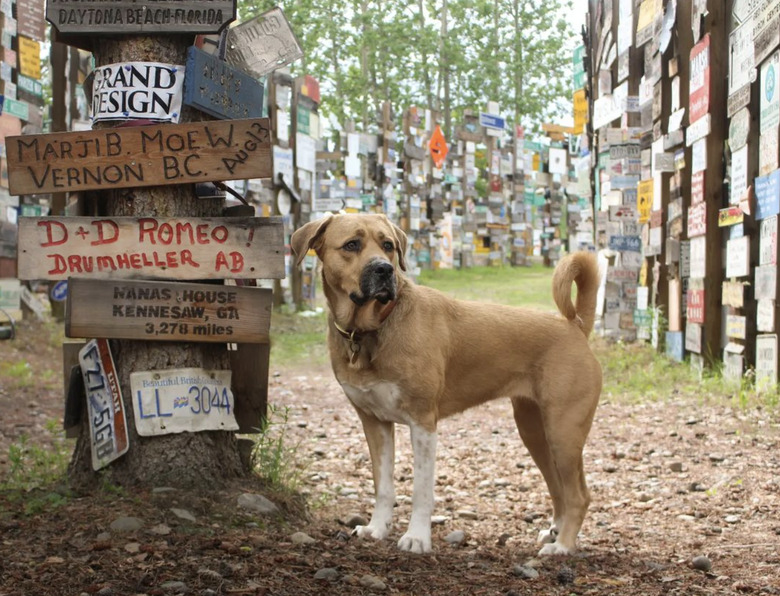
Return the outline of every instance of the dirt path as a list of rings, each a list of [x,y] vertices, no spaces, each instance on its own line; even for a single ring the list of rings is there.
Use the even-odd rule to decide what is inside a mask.
[[[62,499],[56,493],[0,494],[0,596],[176,594],[306,595],[387,593],[408,595],[615,594],[780,594],[780,490],[777,422],[761,411],[740,411],[725,405],[678,396],[661,403],[632,405],[603,399],[586,451],[586,469],[593,500],[581,537],[577,556],[537,560],[536,534],[549,522],[550,506],[542,478],[518,438],[508,403],[495,402],[442,422],[439,435],[433,556],[412,556],[395,549],[410,512],[412,464],[407,428],[397,431],[396,484],[398,496],[395,527],[390,541],[379,543],[351,538],[346,523],[352,516],[369,516],[373,492],[366,446],[358,420],[328,369],[312,371],[281,370],[272,376],[269,400],[278,410],[272,419],[278,423],[286,413],[287,445],[294,445],[302,490],[311,506],[309,520],[251,516],[236,509],[237,494],[261,489],[248,483],[219,494],[108,491],[94,497]],[[8,473],[8,450],[24,432],[42,446],[52,439],[46,420],[60,420],[63,403],[55,386],[7,391],[8,381],[0,378],[0,474]],[[110,529],[111,523],[124,516],[138,517],[142,527],[125,532]],[[709,573],[694,569],[690,562],[701,555],[712,563]],[[18,356],[7,343],[0,345],[0,359]],[[465,538],[454,546],[444,538],[460,529]],[[43,349],[27,351],[31,357],[56,358]],[[188,511],[193,519],[182,518],[172,508]]]

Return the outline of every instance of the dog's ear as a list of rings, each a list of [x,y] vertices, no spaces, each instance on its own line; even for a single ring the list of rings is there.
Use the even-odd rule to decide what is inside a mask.
[[[407,235],[405,233],[401,228],[390,221],[394,232],[396,241],[396,251],[398,255],[399,265],[403,271],[407,270],[406,260],[405,257],[408,241]]]
[[[299,266],[308,251],[325,230],[333,216],[327,216],[327,217],[307,223],[292,234],[291,239],[291,248],[296,257],[296,266]]]

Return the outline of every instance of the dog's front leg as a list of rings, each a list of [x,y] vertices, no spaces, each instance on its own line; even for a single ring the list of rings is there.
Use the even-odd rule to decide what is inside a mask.
[[[407,531],[398,542],[398,547],[402,550],[417,553],[426,553],[431,551],[431,519],[434,503],[435,461],[437,437],[436,431],[431,432],[413,422],[410,426],[414,463],[412,513],[410,523]]]
[[[369,448],[370,453],[375,491],[375,507],[368,526],[356,526],[355,533],[360,537],[370,537],[377,540],[382,540],[388,536],[392,523],[393,510],[395,503],[395,494],[393,482],[393,473],[395,453],[394,442],[394,423],[382,421],[361,409],[355,408],[361,420]]]

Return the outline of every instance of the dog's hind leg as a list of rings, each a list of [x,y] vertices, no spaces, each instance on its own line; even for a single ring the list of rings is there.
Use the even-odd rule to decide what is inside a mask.
[[[582,455],[585,441],[591,424],[593,409],[588,413],[584,412],[581,403],[560,408],[544,422],[550,451],[559,482],[560,496],[563,502],[563,514],[555,521],[558,532],[555,541],[544,545],[540,551],[540,555],[568,554],[575,550],[577,537],[590,503],[590,495],[585,478]]]
[[[355,408],[361,420],[369,448],[370,453],[375,491],[375,507],[368,525],[355,527],[355,533],[360,537],[368,537],[378,540],[382,540],[388,536],[392,524],[393,510],[395,503],[395,493],[393,481],[393,474],[395,451],[394,423],[382,421],[371,414],[357,408]]]
[[[410,427],[411,440],[413,449],[414,466],[412,512],[408,530],[398,542],[399,549],[420,554],[430,552],[432,548],[431,537],[431,519],[434,503],[435,461],[437,438],[436,430],[429,431],[419,425],[412,423]]]
[[[541,413],[539,406],[533,401],[522,398],[513,398],[512,402],[515,422],[522,440],[542,474],[548,487],[553,506],[553,523],[549,530],[542,530],[539,535],[539,542],[555,542],[565,511],[565,503],[560,481],[549,446]]]

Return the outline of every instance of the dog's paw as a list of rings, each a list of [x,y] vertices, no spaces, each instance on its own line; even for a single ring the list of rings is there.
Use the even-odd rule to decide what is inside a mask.
[[[431,553],[432,547],[430,534],[423,536],[415,535],[408,532],[398,541],[398,547],[400,550],[418,554]]]
[[[554,543],[557,538],[558,534],[558,530],[554,527],[547,530],[543,530],[539,532],[537,540],[538,543],[543,544]]]
[[[544,545],[540,550],[538,554],[542,556],[569,555],[575,550],[568,548],[557,542],[551,542]]]
[[[386,525],[376,526],[370,524],[366,526],[356,526],[352,533],[360,538],[371,538],[375,540],[384,540],[389,534],[389,529]]]

